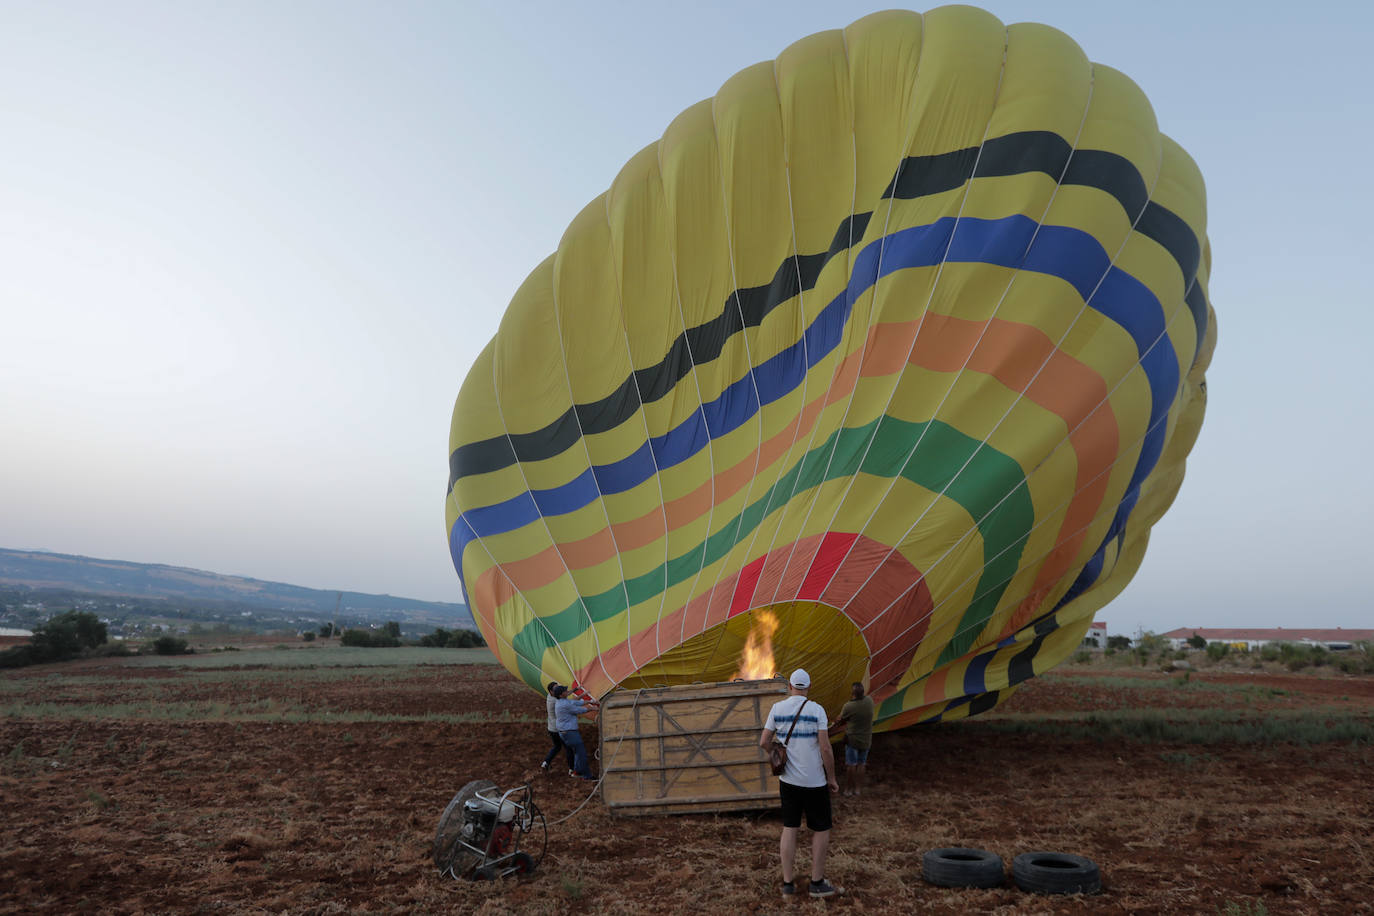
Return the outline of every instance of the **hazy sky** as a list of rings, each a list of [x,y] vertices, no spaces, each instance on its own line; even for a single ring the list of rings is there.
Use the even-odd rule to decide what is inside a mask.
[[[449,415],[462,379],[525,275],[554,248],[570,219],[686,106],[712,95],[728,76],[817,30],[841,27],[884,4],[694,2],[686,4],[235,2],[0,2],[0,545],[171,564],[309,585],[459,602],[443,521]],[[1194,156],[1207,180],[1219,346],[1208,376],[1209,412],[1177,503],[1156,529],[1141,573],[1100,616],[1113,632],[1209,625],[1374,626],[1364,575],[1372,499],[1367,350],[1374,331],[1370,150],[1374,145],[1367,44],[1374,25],[1370,8],[1346,3],[1052,2],[984,2],[1003,22],[1044,21],[1072,35],[1091,58],[1126,72],[1150,97],[1162,128]]]

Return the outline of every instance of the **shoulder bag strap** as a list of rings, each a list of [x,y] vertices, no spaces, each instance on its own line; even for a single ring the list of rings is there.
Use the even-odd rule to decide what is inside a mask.
[[[786,746],[792,735],[799,720],[801,714],[807,702],[807,701],[804,697],[794,717],[794,719],[785,739],[783,741],[784,746]]]

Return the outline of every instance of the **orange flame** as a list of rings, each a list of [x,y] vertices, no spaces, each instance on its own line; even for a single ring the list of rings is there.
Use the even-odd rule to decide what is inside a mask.
[[[737,679],[753,680],[771,678],[774,673],[774,664],[772,638],[778,627],[778,621],[776,615],[770,611],[764,610],[757,614],[757,622],[748,635],[743,652],[741,666],[734,676]]]

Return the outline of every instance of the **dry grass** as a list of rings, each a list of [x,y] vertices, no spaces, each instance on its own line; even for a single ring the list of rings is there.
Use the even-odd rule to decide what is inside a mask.
[[[1198,746],[1166,734],[1144,741],[1104,732],[1087,738],[1053,734],[1047,723],[1080,722],[1095,714],[1082,704],[1158,702],[1171,720],[1211,723],[1209,708],[1171,706],[1217,699],[1235,722],[1328,705],[1303,694],[1202,690],[1159,683],[1080,684],[1069,678],[1034,683],[994,720],[878,736],[871,766],[872,790],[860,799],[839,798],[828,876],[850,889],[843,901],[784,903],[778,894],[777,814],[617,819],[595,801],[551,830],[550,854],[530,880],[482,884],[441,879],[427,858],[437,816],[459,785],[482,776],[507,787],[534,778],[537,803],[556,821],[584,802],[584,783],[537,775],[545,744],[540,703],[495,668],[393,671],[393,678],[280,676],[281,670],[148,673],[87,672],[82,681],[26,676],[25,713],[0,719],[0,792],[7,800],[7,830],[0,839],[0,912],[251,913],[693,914],[697,916],[817,912],[962,914],[1189,913],[1373,913],[1374,809],[1367,792],[1374,747],[1347,742],[1244,744],[1225,739]],[[920,854],[931,848],[957,845],[991,849],[1008,862],[1018,853],[1044,848],[1086,854],[1103,868],[1105,893],[1091,898],[1041,898],[1006,887],[977,891],[934,888],[920,880]],[[281,715],[294,708],[356,715],[344,723]],[[204,718],[157,714],[180,704],[219,704]],[[1348,718],[1364,715],[1354,701],[1335,708]],[[1002,728],[1019,717],[1033,726],[1011,734]],[[103,714],[92,690],[113,700]]]

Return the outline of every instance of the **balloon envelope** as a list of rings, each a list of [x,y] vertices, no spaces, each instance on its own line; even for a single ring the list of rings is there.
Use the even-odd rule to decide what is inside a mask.
[[[1094,615],[1136,572],[1152,526],[1173,500],[1202,417],[1215,323],[1205,290],[1209,267],[1203,182],[1191,158],[1159,131],[1149,101],[1125,75],[1089,61],[1067,35],[1040,24],[1009,25],[968,6],[880,14],[798,41],[774,60],[740,71],[712,97],[686,110],[571,222],[556,252],[531,272],[462,386],[453,415],[446,514],[453,558],[479,628],[504,665],[537,690],[551,679],[600,695],[613,688],[734,678],[751,631],[769,622],[775,670],[808,669],[815,698],[835,709],[859,680],[878,701],[878,729],[981,712],[1076,649]]]

